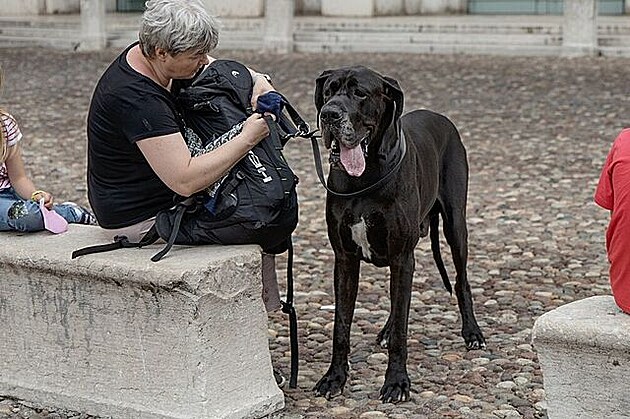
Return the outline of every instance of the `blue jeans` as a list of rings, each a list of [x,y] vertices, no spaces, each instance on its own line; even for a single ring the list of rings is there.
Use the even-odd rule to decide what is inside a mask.
[[[40,231],[44,229],[44,223],[40,208],[38,203],[30,200],[25,200],[19,197],[12,187],[0,190],[0,231],[14,231],[29,232]],[[69,223],[73,223],[78,221],[81,216],[74,211],[75,205],[63,204],[55,204],[52,209],[60,215]]]

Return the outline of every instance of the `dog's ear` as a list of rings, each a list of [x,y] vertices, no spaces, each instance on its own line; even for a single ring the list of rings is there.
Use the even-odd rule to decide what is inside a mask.
[[[323,87],[326,81],[332,73],[332,70],[326,70],[322,72],[316,80],[316,84],[314,96],[314,100],[316,108],[318,113],[324,104],[323,91]]]
[[[402,114],[404,105],[404,95],[402,90],[397,80],[387,76],[383,76],[386,88],[385,95],[391,99],[395,105],[395,113],[393,116],[393,121],[398,121],[398,120]]]

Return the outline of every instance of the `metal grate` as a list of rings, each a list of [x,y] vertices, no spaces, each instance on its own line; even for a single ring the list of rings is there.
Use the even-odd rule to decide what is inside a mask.
[[[468,12],[471,14],[538,14],[542,15],[549,14],[563,14],[563,0],[468,0]],[[600,15],[620,15],[624,14],[624,4],[625,0],[598,0],[598,11]]]

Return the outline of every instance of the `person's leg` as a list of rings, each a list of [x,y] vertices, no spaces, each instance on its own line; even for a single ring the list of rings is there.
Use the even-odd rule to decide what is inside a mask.
[[[22,199],[16,194],[12,188],[8,188],[0,191],[0,231],[16,231],[27,232],[40,231],[44,229],[44,224],[42,215],[38,204],[32,201]]]
[[[275,255],[262,252],[262,279],[263,287],[262,296],[267,312],[272,312],[281,308],[282,304],[280,298],[275,265]]]
[[[66,202],[59,204],[55,204],[52,209],[57,213],[63,217],[68,223],[76,223],[90,225],[97,225],[97,221],[93,215],[88,209],[77,204],[73,202]]]
[[[275,255],[262,252],[262,282],[263,286],[262,295],[263,300],[267,313],[281,309],[282,305],[280,298],[275,265]],[[274,366],[273,369],[274,378],[278,387],[283,388],[287,381],[282,372]]]
[[[155,223],[155,217],[145,220],[133,225],[126,227],[115,229],[107,229],[101,228],[101,231],[108,239],[113,240],[117,236],[126,236],[129,241],[133,243],[139,242],[150,229],[152,228]],[[163,240],[159,239],[156,243],[163,243]]]

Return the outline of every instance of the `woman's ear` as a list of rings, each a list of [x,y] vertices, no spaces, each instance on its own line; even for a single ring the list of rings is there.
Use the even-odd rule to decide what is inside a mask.
[[[156,47],[155,50],[155,57],[160,60],[163,61],[165,60],[168,54],[165,49],[160,47]]]

